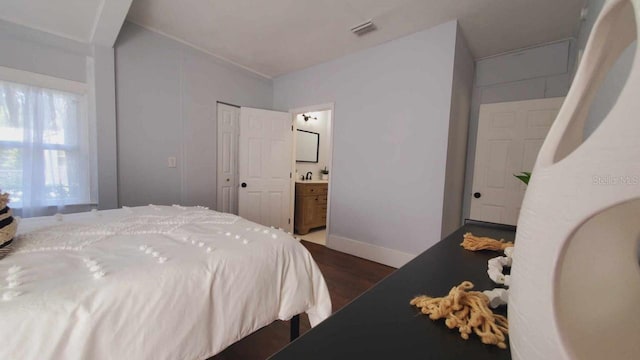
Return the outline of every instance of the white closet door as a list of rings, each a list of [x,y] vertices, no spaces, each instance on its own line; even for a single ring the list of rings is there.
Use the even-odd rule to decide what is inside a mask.
[[[516,225],[526,187],[514,174],[531,171],[543,142],[565,98],[542,99],[481,105],[479,119],[470,214],[471,219],[511,225]]]

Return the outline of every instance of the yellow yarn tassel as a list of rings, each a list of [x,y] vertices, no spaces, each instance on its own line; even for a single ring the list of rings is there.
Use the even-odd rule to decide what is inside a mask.
[[[479,237],[475,236],[471,233],[465,233],[463,241],[460,245],[467,250],[473,251],[484,250],[490,250],[499,251],[503,250],[508,247],[512,247],[514,246],[513,242],[505,242],[503,239],[499,240],[487,237]]]
[[[468,290],[472,289],[474,285],[468,281],[464,281],[459,285],[452,288],[446,297],[436,298],[422,295],[411,300],[410,304],[420,308],[422,313],[428,315],[431,320],[445,319],[445,324],[449,329],[458,328],[461,337],[466,340],[472,332],[476,334],[484,344],[495,345],[502,349],[506,349],[506,337],[508,333],[508,321],[506,317],[492,312],[488,305],[489,301],[488,297],[481,292]]]

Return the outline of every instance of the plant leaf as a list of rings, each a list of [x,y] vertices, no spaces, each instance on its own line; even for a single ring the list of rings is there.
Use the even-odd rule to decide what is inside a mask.
[[[519,174],[514,174],[514,177],[518,178],[520,180],[524,183],[528,185],[531,176],[531,172],[522,172]]]

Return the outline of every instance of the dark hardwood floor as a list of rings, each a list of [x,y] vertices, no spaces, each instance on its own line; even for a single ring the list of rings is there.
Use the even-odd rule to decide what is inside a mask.
[[[333,312],[337,311],[395,270],[390,267],[339,252],[317,244],[300,241],[309,251],[321,270],[327,284],[332,302]],[[238,360],[265,359],[289,343],[289,322],[277,321],[234,344],[209,360]],[[308,331],[310,327],[307,315],[302,314],[300,324],[300,334]]]

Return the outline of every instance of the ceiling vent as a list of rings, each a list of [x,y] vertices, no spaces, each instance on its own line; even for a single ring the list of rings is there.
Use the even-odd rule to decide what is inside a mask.
[[[372,20],[369,20],[365,22],[355,26],[350,29],[353,33],[359,36],[361,36],[372,31],[376,30],[376,27]]]

